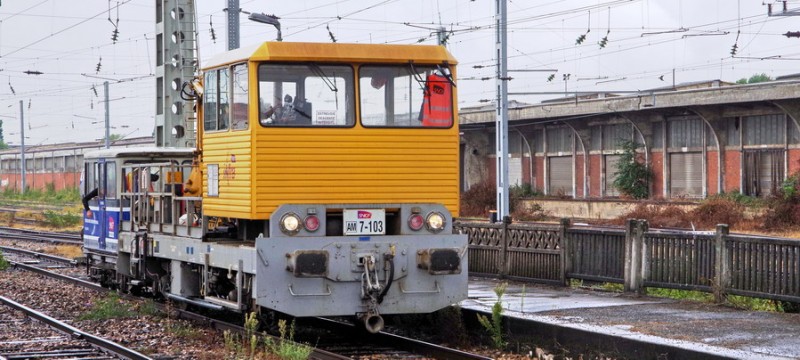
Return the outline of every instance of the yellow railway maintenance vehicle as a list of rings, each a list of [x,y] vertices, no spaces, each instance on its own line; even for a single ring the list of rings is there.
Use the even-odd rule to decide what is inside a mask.
[[[452,233],[452,221],[459,207],[459,131],[456,119],[455,60],[442,46],[267,42],[257,46],[237,49],[214,57],[186,93],[197,97],[198,146],[193,159],[185,153],[135,150],[103,151],[87,156],[87,169],[114,168],[110,172],[94,171],[95,182],[86,181],[84,192],[99,185],[108,188],[93,203],[104,218],[88,222],[100,228],[86,245],[93,274],[126,290],[147,290],[174,300],[208,308],[241,311],[274,311],[295,316],[357,316],[370,332],[383,327],[382,314],[429,313],[467,298],[467,237]],[[108,217],[122,225],[108,230]]]

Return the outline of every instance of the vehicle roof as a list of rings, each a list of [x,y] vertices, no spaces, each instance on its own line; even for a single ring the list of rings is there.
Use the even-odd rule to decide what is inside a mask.
[[[391,63],[406,62],[411,58],[416,63],[438,64],[445,62],[457,65],[457,61],[448,51],[445,47],[436,45],[408,45],[324,43],[288,42],[264,42],[264,43],[238,48],[212,57],[203,67],[204,69],[227,65],[247,60],[254,61],[306,61],[360,63],[358,62],[379,63]]]
[[[160,158],[183,157],[189,157],[193,156],[195,149],[193,148],[174,148],[149,146],[147,147],[113,148],[96,150],[87,152],[83,155],[85,159],[98,158],[120,158],[143,157]]]

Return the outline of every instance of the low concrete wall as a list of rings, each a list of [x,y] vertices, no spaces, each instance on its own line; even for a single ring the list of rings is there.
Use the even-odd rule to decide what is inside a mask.
[[[637,201],[615,200],[602,200],[598,199],[594,200],[526,199],[522,202],[527,209],[534,204],[540,205],[548,216],[557,217],[592,219],[614,219],[632,211],[638,205],[643,202]],[[679,207],[688,212],[697,207],[699,203],[689,202],[647,202],[647,204],[666,206],[671,205]]]

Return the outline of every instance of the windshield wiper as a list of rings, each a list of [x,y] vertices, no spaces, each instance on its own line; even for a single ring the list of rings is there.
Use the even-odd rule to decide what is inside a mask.
[[[333,92],[338,92],[338,89],[336,85],[335,81],[331,80],[324,72],[319,65],[315,64],[310,64],[309,67],[317,76],[321,77],[323,81],[329,89]]]
[[[332,79],[327,76],[320,66],[314,63],[308,65],[309,69],[316,75],[320,77],[328,88],[331,91],[337,94],[334,96],[336,109],[338,111],[338,88],[336,84],[335,77]]]

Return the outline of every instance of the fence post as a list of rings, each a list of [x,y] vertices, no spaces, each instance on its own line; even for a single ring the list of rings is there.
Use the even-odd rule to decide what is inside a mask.
[[[568,235],[567,230],[571,226],[571,221],[568,217],[560,219],[559,238],[560,243],[559,246],[561,250],[561,269],[560,275],[562,284],[569,287],[569,282],[568,273],[573,272],[572,243]]]
[[[636,251],[638,258],[635,264],[634,275],[637,285],[637,292],[640,296],[645,294],[644,278],[645,280],[644,274],[647,268],[647,263],[645,234],[649,229],[649,223],[643,219],[638,221],[635,239]]]
[[[501,244],[500,263],[499,276],[502,280],[507,276],[509,271],[508,258],[508,228],[511,223],[511,216],[504,216],[502,220],[501,231]]]
[[[647,230],[648,226],[646,221],[642,220],[627,219],[625,229],[626,233],[625,242],[624,283],[624,291],[634,291],[641,294],[644,290],[642,283],[643,279],[642,276],[643,242],[644,234]]]
[[[726,224],[719,224],[716,226],[715,239],[715,274],[713,288],[715,300],[718,304],[724,302],[726,297],[725,293],[730,284],[730,267],[728,263],[728,253],[725,241],[729,233],[729,226]]]

